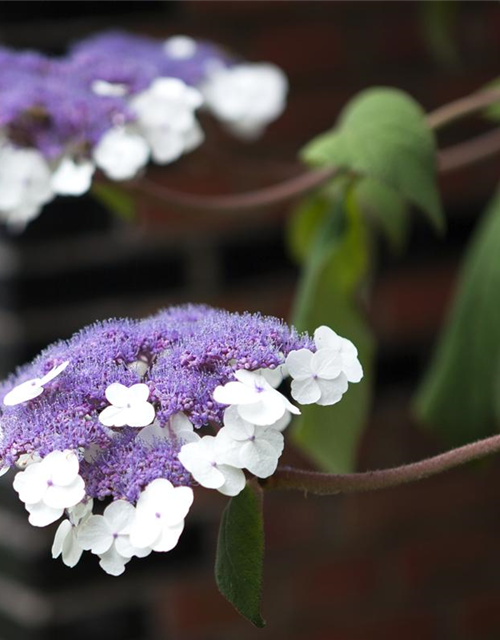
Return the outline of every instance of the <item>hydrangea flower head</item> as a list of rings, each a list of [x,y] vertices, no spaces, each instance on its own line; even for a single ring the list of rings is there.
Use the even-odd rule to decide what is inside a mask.
[[[306,334],[301,334],[278,319],[249,313],[237,314],[200,305],[173,307],[143,320],[111,320],[86,327],[70,339],[53,344],[0,385],[3,412],[0,416],[0,465],[4,474],[11,466],[19,468],[13,484],[30,515],[29,520],[34,526],[44,526],[58,520],[66,510],[68,518],[59,525],[52,551],[54,557],[61,556],[66,566],[75,566],[85,549],[99,556],[101,568],[113,575],[120,575],[132,557],[143,557],[152,551],[165,552],[176,546],[194,497],[193,489],[197,484],[234,497],[245,487],[247,472],[263,479],[274,473],[284,446],[283,430],[299,409],[277,388],[289,369],[292,376],[304,373],[294,360],[322,358],[328,364],[320,400],[332,396],[327,385],[337,388],[339,376],[353,382],[359,376],[352,344],[322,330],[312,339]],[[299,403],[304,392],[296,393],[293,384],[303,382],[299,375],[292,384],[292,395]],[[112,501],[103,509],[98,509],[101,501]]]

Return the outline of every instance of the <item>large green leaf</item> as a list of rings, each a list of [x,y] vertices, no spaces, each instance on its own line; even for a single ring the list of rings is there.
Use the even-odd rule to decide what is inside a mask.
[[[370,332],[358,307],[358,291],[367,274],[369,263],[369,240],[364,222],[352,196],[340,201],[324,213],[323,222],[316,230],[316,240],[312,245],[298,290],[293,322],[298,328],[312,331],[318,326],[324,324],[331,326],[335,331],[353,341],[358,348],[365,375],[360,383],[350,385],[348,391],[339,403],[330,407],[304,406],[294,434],[295,442],[325,471],[348,472],[354,469],[358,442],[367,418],[371,395],[371,364],[373,356],[373,341]]]
[[[490,205],[473,238],[465,260],[454,303],[447,323],[440,339],[434,360],[417,396],[416,407],[419,418],[452,444],[461,444],[493,433],[497,420],[496,410],[499,391],[500,335],[500,198],[498,195]]]
[[[241,493],[230,500],[223,513],[219,533],[215,570],[216,582],[221,593],[239,612],[258,627],[264,627],[265,623],[260,614],[262,583],[264,540],[261,499],[248,484]]]
[[[409,96],[399,90],[388,88],[371,88],[356,96],[343,110],[336,128],[317,137],[304,148],[302,158],[312,166],[332,166],[379,180],[395,190],[425,213],[437,229],[442,230],[444,226],[444,219],[436,183],[436,145],[434,135],[426,123],[424,110]]]
[[[402,252],[407,243],[410,227],[410,218],[408,208],[403,198],[391,188],[380,182],[371,178],[364,178],[356,182],[355,193],[357,201],[367,218],[380,227],[393,251],[398,253]]]

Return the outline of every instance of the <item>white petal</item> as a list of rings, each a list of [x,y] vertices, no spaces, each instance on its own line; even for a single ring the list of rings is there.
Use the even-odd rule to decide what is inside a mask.
[[[312,372],[318,377],[324,379],[334,379],[342,372],[342,359],[340,351],[328,348],[324,348],[317,351],[313,356],[311,363]]]
[[[241,449],[241,460],[249,471],[260,478],[266,478],[273,474],[277,468],[278,460],[282,452],[284,444],[284,440],[282,434],[277,431],[270,431],[278,439],[266,438],[262,437],[254,441],[245,443]]]
[[[64,486],[71,484],[75,480],[78,475],[79,469],[79,462],[75,453],[69,449],[64,451],[55,451],[47,455],[41,463],[43,468],[49,475],[52,482],[57,485]]]
[[[13,483],[13,487],[19,495],[21,501],[26,503],[33,504],[39,502],[42,498],[47,489],[47,478],[43,468],[41,467],[41,463],[34,463],[28,467],[25,471],[20,472],[15,475]]]
[[[260,369],[259,372],[273,388],[277,389],[280,385],[285,377],[289,375],[286,365],[282,364],[274,369]]]
[[[321,396],[317,403],[318,405],[325,406],[331,405],[336,403],[341,400],[343,393],[347,392],[348,385],[347,378],[342,372],[335,380],[318,380],[318,385],[321,391]]]
[[[73,525],[77,525],[83,522],[88,516],[92,515],[93,500],[91,499],[85,502],[81,502],[67,510],[70,520]]]
[[[214,400],[219,403],[229,405],[235,404],[236,405],[252,403],[256,402],[258,399],[255,389],[250,388],[246,385],[239,382],[232,381],[223,386],[219,386],[215,388],[213,395]]]
[[[292,419],[292,417],[291,413],[287,410],[283,416],[282,418],[281,418],[276,422],[271,425],[268,427],[276,430],[280,432],[284,431],[288,426],[290,423]]]
[[[185,519],[193,502],[194,496],[193,491],[190,487],[184,486],[180,486],[173,489],[169,495],[162,512],[162,525],[174,526],[176,525]]]
[[[111,546],[113,542],[113,533],[110,529],[109,525],[104,517],[100,515],[92,515],[85,523],[78,527],[77,534],[77,541],[84,550],[91,550],[92,553],[99,554],[105,553]]]
[[[291,351],[286,358],[286,367],[291,377],[297,380],[302,380],[307,378],[311,375],[312,369],[312,359],[314,354],[309,349],[300,349],[295,351]]]
[[[253,436],[255,431],[255,428],[253,424],[243,419],[240,415],[236,406],[229,406],[224,413],[224,423],[225,427],[218,433],[225,431],[232,438],[236,440],[246,440]]]
[[[26,509],[30,514],[28,520],[33,526],[42,527],[49,525],[59,519],[63,514],[64,510],[51,508],[40,502],[33,504],[26,504]]]
[[[106,397],[110,404],[111,404],[118,408],[125,408],[129,404],[130,392],[129,388],[122,384],[117,382],[108,385],[105,393]]]
[[[63,520],[60,524],[56,532],[51,550],[52,558],[56,558],[62,553],[63,549],[63,545],[67,537],[70,533],[72,529],[72,526],[69,520]]]
[[[175,525],[162,527],[161,533],[159,537],[152,546],[152,550],[158,552],[167,552],[171,550],[176,546],[184,528],[184,520]]]
[[[72,483],[63,487],[56,485],[49,486],[44,494],[43,499],[44,504],[53,508],[68,508],[74,506],[83,500],[85,496],[85,487],[83,479],[78,475]]]
[[[270,425],[276,422],[282,417],[285,412],[285,408],[284,397],[279,392],[272,390],[269,392],[262,392],[259,396],[260,401],[252,404],[242,405],[238,405],[238,413],[246,421],[256,425]]]
[[[294,399],[301,404],[310,404],[315,403],[321,398],[321,391],[318,382],[311,377],[304,380],[293,380],[291,384],[291,394]]]
[[[125,565],[129,562],[130,558],[125,558],[120,555],[113,545],[108,551],[100,555],[100,560],[99,564],[104,571],[109,575],[118,576],[124,573],[125,569]]]
[[[103,514],[110,528],[114,534],[120,534],[127,533],[135,517],[135,509],[133,505],[124,500],[117,500],[107,506]]]
[[[92,82],[91,87],[92,92],[98,95],[106,97],[122,97],[128,94],[128,87],[124,84],[116,83],[112,83],[99,79]]]
[[[342,346],[342,342],[340,337],[330,328],[326,326],[322,325],[315,330],[314,335],[314,341],[317,349],[330,348],[340,350]]]
[[[127,423],[128,410],[123,408],[117,407],[112,405],[105,408],[99,415],[99,421],[104,425],[110,427],[124,427]]]
[[[64,157],[52,175],[51,184],[52,188],[56,194],[78,196],[82,195],[88,191],[90,187],[93,174],[95,170],[94,164],[90,161],[84,161],[78,162],[68,157]]]
[[[355,355],[353,358],[349,358],[343,357],[343,363],[342,371],[346,376],[348,381],[353,383],[357,383],[362,379],[363,375],[363,369],[358,359]]]
[[[40,384],[44,385],[51,381],[59,375],[66,369],[69,364],[69,361],[66,361],[56,366],[40,379]]]
[[[224,476],[224,484],[218,488],[218,491],[223,494],[229,496],[234,496],[239,494],[245,486],[246,480],[245,476],[242,470],[234,468],[228,465],[220,465],[220,470]]]
[[[215,438],[211,436],[204,436],[199,442],[184,444],[177,457],[183,465],[192,475],[198,483],[207,488],[218,488],[224,484],[224,476],[218,469],[216,465],[216,459]]]
[[[141,430],[136,437],[136,441],[143,442],[151,445],[157,440],[168,440],[169,435],[169,431],[167,427],[163,427],[156,421]]]
[[[0,477],[4,475],[9,471],[11,467],[9,465],[5,465],[0,468]]]
[[[6,406],[14,406],[37,397],[43,393],[43,388],[40,379],[36,378],[37,379],[29,380],[17,386],[5,395],[3,402]]]
[[[62,559],[64,564],[72,569],[78,563],[82,555],[83,551],[76,538],[74,528],[66,538],[64,542],[62,553]]]
[[[144,427],[152,423],[155,418],[155,410],[152,404],[144,401],[142,404],[132,405],[132,407],[127,409],[125,418],[127,426],[134,427]]]
[[[184,151],[184,138],[183,133],[169,129],[165,130],[162,128],[158,127],[156,128],[149,128],[144,131],[144,135],[150,146],[153,160],[159,164],[168,164],[180,158]]]
[[[136,516],[134,521],[131,526],[129,537],[131,545],[140,549],[151,547],[157,540],[161,534],[161,526],[160,519],[152,512],[147,509],[141,509],[139,502],[136,511]]]
[[[171,417],[169,421],[169,427],[175,436],[187,443],[199,441],[200,437],[194,430],[193,425],[184,413],[180,412]]]
[[[174,36],[169,38],[164,42],[163,47],[165,54],[174,59],[185,60],[191,58],[195,55],[197,47],[196,41],[189,37],[180,35],[178,36]]]
[[[149,387],[145,384],[139,383],[131,386],[128,390],[128,402],[132,405],[145,403],[148,399],[150,392]]]

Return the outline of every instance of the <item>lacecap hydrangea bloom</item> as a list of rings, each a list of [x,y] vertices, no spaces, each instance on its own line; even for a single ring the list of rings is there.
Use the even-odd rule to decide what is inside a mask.
[[[70,339],[53,344],[0,385],[2,412],[0,419],[0,458],[3,474],[14,469],[13,485],[28,512],[31,525],[43,527],[64,518],[59,524],[51,553],[72,568],[85,550],[99,556],[101,566],[108,574],[121,575],[130,559],[175,548],[194,498],[193,487],[202,486],[233,497],[243,490],[248,476],[263,478],[273,475],[284,447],[283,432],[293,415],[301,413],[297,404],[332,404],[339,401],[349,384],[361,380],[362,371],[354,345],[325,326],[317,329],[313,337],[299,333],[276,318],[247,313],[239,314],[203,306],[189,305],[168,309],[143,320],[110,320],[85,328]],[[283,379],[291,375],[291,400],[280,390]]]
[[[96,169],[100,169],[111,180],[126,180],[134,178],[150,160],[160,164],[170,164],[203,143],[204,135],[197,116],[200,109],[206,109],[237,135],[249,138],[259,135],[266,126],[280,115],[285,105],[287,83],[283,72],[274,65],[242,63],[217,45],[183,36],[176,36],[161,40],[118,32],[97,34],[76,44],[64,58],[53,58],[29,51],[18,52],[0,47],[0,219],[12,227],[21,228],[40,213],[42,207],[57,195],[78,196],[89,190]]]

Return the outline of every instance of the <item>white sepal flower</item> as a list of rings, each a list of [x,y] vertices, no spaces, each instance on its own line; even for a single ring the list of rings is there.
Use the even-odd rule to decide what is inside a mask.
[[[85,160],[77,161],[69,157],[63,157],[52,175],[51,184],[53,189],[56,194],[61,195],[80,196],[87,192],[90,188],[93,174],[95,170],[95,164],[89,160]]]
[[[348,387],[347,378],[341,370],[341,364],[337,350],[326,348],[313,353],[307,349],[302,349],[290,352],[285,360],[289,372],[293,379],[291,386],[292,397],[302,404],[317,403],[321,405],[330,405],[339,401]]]
[[[154,444],[155,440],[169,440],[176,438],[186,443],[199,441],[200,437],[194,430],[193,425],[184,413],[180,412],[170,418],[166,426],[162,427],[157,421],[154,422],[140,431],[136,439],[150,444]]]
[[[338,335],[330,328],[326,326],[320,326],[315,330],[314,337],[315,344],[318,350],[331,349],[337,351],[341,371],[345,374],[348,382],[357,383],[363,378],[363,370],[358,358],[358,351],[351,341]]]
[[[51,551],[54,559],[62,555],[62,560],[65,565],[71,568],[77,564],[81,557],[83,550],[78,540],[78,527],[86,521],[91,516],[93,504],[92,499],[85,503],[80,503],[68,510],[69,519],[62,521],[57,529]]]
[[[249,139],[257,137],[269,123],[277,118],[285,108],[288,83],[285,74],[275,65],[264,63],[258,64],[242,64],[215,70],[204,84],[202,90],[207,106],[217,118],[223,121],[230,130],[237,135]]]
[[[219,442],[221,449],[220,459],[228,464],[241,469],[245,468],[256,476],[262,478],[266,478],[273,474],[276,468],[284,446],[284,439],[282,433],[272,427],[259,426],[252,424],[241,417],[235,407],[229,407],[224,414],[224,426],[218,433],[216,438]]]
[[[184,520],[188,513],[193,501],[193,492],[191,488],[185,486],[175,487],[166,479],[158,478],[149,484],[141,494],[137,503],[135,518],[130,529],[130,544],[140,549],[150,549],[154,551],[163,552],[169,551],[176,546],[184,527]]]
[[[223,386],[216,387],[213,396],[216,401],[222,404],[237,406],[240,416],[249,422],[262,426],[272,425],[282,418],[286,411],[296,414],[300,414],[300,410],[289,402],[287,398],[271,386],[264,376],[257,373],[244,370],[240,370],[234,373],[237,381],[232,381]]]
[[[99,415],[99,421],[104,425],[110,427],[121,427],[125,426],[134,427],[144,427],[150,424],[155,419],[155,410],[152,404],[147,401],[149,394],[149,389],[147,385],[142,383],[137,384],[127,387],[119,383],[111,383],[106,390],[106,398],[110,402],[111,406],[106,407]]]
[[[224,463],[221,458],[225,448],[225,443],[212,436],[205,436],[197,442],[184,444],[178,455],[179,460],[201,486],[217,490],[225,495],[234,496],[238,494],[243,490],[246,480],[242,470]]]
[[[164,41],[163,47],[164,53],[173,59],[180,60],[186,60],[191,58],[195,55],[197,47],[196,41],[188,36],[179,35],[177,36],[173,36]]]
[[[150,151],[148,145],[142,136],[124,127],[114,127],[105,133],[93,151],[93,158],[97,166],[112,180],[130,180],[148,163]]]
[[[70,508],[81,502],[85,494],[85,484],[79,473],[79,464],[77,456],[73,451],[66,450],[64,451],[55,451],[49,454],[40,462],[33,463],[15,476],[13,485],[30,514],[29,521],[34,526],[46,526],[61,517],[65,508]]]
[[[0,469],[0,477],[4,475],[9,471],[11,467],[8,465],[3,465]]]
[[[203,141],[203,133],[195,117],[194,111],[201,106],[203,99],[198,90],[188,86],[179,79],[162,77],[153,81],[149,88],[138,95],[132,100],[131,105],[137,116],[137,125],[150,147],[153,159],[160,164],[167,164],[177,159],[183,154],[194,149]]]
[[[78,528],[77,537],[78,544],[85,550],[89,550],[93,553],[100,556],[100,565],[107,573],[116,576],[124,572],[126,564],[134,554],[143,557],[148,554],[139,549],[135,549],[130,543],[129,537],[130,529],[135,517],[135,507],[125,500],[117,500],[108,505],[104,511],[103,515],[92,515]]]
[[[66,361],[55,367],[44,376],[41,378],[37,378],[25,381],[7,393],[2,402],[7,406],[13,406],[28,401],[37,397],[43,393],[44,386],[50,382],[61,373],[65,370],[70,361]]]

